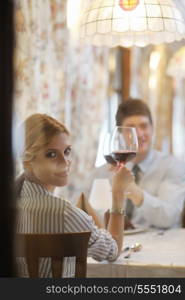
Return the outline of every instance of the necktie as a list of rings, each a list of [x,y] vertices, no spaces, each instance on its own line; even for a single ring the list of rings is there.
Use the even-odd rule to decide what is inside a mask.
[[[133,173],[135,177],[135,182],[138,183],[139,183],[139,179],[140,167],[136,164],[135,164],[132,170]]]
[[[131,200],[129,199],[127,199],[126,206],[126,215],[130,218],[132,217],[132,213],[133,213],[134,206]],[[132,171],[135,177],[135,182],[138,183],[139,183],[139,175],[140,169],[138,165],[137,164],[133,167]]]

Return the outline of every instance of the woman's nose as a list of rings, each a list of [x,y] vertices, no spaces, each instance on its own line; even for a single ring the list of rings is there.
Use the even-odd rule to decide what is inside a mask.
[[[68,164],[70,164],[70,160],[66,157],[64,156],[66,155],[60,155],[59,159],[59,163],[62,164],[70,165]]]

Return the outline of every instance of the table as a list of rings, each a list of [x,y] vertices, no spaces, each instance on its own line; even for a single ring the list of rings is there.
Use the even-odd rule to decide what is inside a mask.
[[[175,228],[177,229],[164,230],[166,231],[160,230],[148,229],[147,231],[125,236],[124,238],[123,249],[126,247],[138,242],[142,244],[142,249],[137,252],[133,252],[129,258],[123,258],[128,252],[122,252],[119,258],[114,262],[102,261],[104,262],[98,262],[88,257],[87,277],[91,277],[101,278],[105,277],[110,278],[110,277],[117,278],[135,277],[139,278],[143,277],[154,278],[152,277],[160,278],[164,277],[169,278],[173,278],[178,277],[185,278],[185,228]]]

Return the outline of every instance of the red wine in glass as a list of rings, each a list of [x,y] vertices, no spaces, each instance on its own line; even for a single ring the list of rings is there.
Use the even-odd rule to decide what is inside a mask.
[[[118,165],[117,164],[116,160],[113,158],[113,155],[109,154],[105,155],[104,156],[104,157],[107,162],[108,163],[114,166]]]
[[[136,151],[120,151],[118,152],[113,152],[111,156],[112,157],[112,161],[113,159],[115,164],[115,161],[120,163],[124,163],[124,164],[133,159],[136,155]]]
[[[112,157],[117,163],[117,165],[122,164],[124,164],[133,159],[136,155],[136,154],[138,147],[138,141],[137,136],[136,129],[132,127],[116,126],[113,132],[112,131],[110,146],[110,154]]]

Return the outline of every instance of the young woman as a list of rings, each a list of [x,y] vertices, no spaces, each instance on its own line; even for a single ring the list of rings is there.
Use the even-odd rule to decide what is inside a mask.
[[[112,194],[112,206],[108,223],[107,230],[97,227],[93,219],[97,218],[95,213],[91,208],[91,217],[87,214],[67,201],[53,195],[54,187],[61,186],[65,186],[68,182],[68,178],[71,162],[71,146],[69,133],[65,126],[56,120],[45,114],[33,114],[24,121],[25,131],[25,139],[24,152],[22,158],[24,168],[24,172],[17,182],[19,193],[17,203],[18,212],[17,215],[17,232],[22,233],[50,233],[77,232],[91,230],[91,235],[88,247],[88,255],[99,261],[104,260],[114,261],[119,255],[122,247],[124,223],[124,213],[123,209],[124,203],[123,197],[124,191],[133,180],[133,175],[124,167],[118,168],[113,177]],[[40,277],[50,277],[50,264],[49,259],[42,259],[40,266]],[[71,277],[74,273],[72,259],[67,258],[65,263],[64,272],[66,277]],[[20,276],[27,277],[27,269],[24,259],[19,259],[19,268]]]

